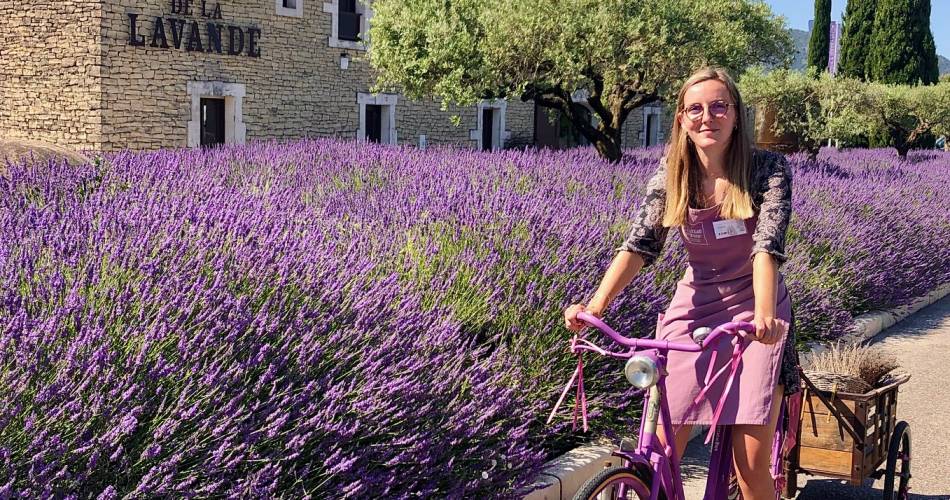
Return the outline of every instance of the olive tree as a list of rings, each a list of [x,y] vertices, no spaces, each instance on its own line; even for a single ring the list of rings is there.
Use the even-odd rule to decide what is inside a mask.
[[[470,105],[487,98],[516,98],[562,112],[605,158],[616,161],[621,158],[621,128],[632,111],[649,103],[674,100],[679,85],[694,70],[703,65],[717,65],[737,73],[753,63],[786,64],[793,48],[783,22],[764,3],[742,0],[526,0],[374,0],[369,58],[378,75],[374,91],[397,90],[412,98],[436,98],[447,104]],[[596,126],[589,120],[587,108],[598,118]]]
[[[752,106],[762,115],[767,108],[773,112],[774,122],[766,125],[772,127],[772,132],[780,135],[791,134],[798,140],[798,146],[814,158],[824,141],[828,138],[827,123],[827,109],[822,106],[820,88],[817,81],[827,76],[821,75],[814,69],[807,73],[783,69],[769,72],[757,67],[749,70],[742,75],[739,82],[740,90],[747,104]]]
[[[915,145],[921,137],[927,134],[942,135],[950,135],[950,82],[941,82],[934,85],[924,86],[890,85],[878,83],[869,83],[867,91],[875,105],[864,109],[864,115],[875,127],[886,132],[899,155],[904,159],[911,147]]]
[[[833,77],[826,73],[815,79],[816,74],[807,75],[803,72],[782,70],[768,72],[755,68],[743,73],[739,84],[745,99],[759,109],[771,108],[776,120],[770,125],[775,134],[791,134],[797,138],[800,148],[814,157],[825,140],[832,139],[850,142],[859,137],[882,133],[889,138],[901,157],[906,157],[908,151],[925,134],[944,135],[950,133],[950,82],[943,81],[935,85],[915,86],[864,82],[851,78]]]

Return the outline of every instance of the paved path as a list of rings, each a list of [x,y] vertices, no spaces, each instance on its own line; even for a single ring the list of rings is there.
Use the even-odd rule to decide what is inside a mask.
[[[912,461],[911,500],[950,499],[950,296],[947,296],[879,334],[872,342],[897,356],[902,366],[911,373],[912,378],[901,387],[898,400],[898,419],[909,422],[912,439]],[[882,498],[883,480],[866,480],[862,487],[853,487],[844,482],[817,476],[799,475],[799,500],[861,500]],[[698,437],[689,444],[683,466],[689,500],[702,499],[708,452]]]

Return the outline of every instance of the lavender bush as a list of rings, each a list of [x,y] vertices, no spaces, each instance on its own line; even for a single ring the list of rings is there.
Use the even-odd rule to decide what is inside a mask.
[[[627,229],[661,151],[632,151],[620,165],[601,162],[592,151],[485,153],[447,149],[422,151],[320,141],[190,151],[108,155],[97,167],[11,165],[0,183],[0,498],[23,497],[285,496],[290,497],[507,497],[523,491],[546,458],[591,437],[570,433],[567,413],[551,428],[542,423],[572,368],[560,322],[562,307],[591,293]],[[950,202],[942,196],[950,155],[920,152],[901,163],[891,152],[825,152],[816,163],[795,157],[795,211],[784,270],[794,299],[802,339],[838,336],[853,314],[901,303],[950,279]],[[640,275],[608,312],[608,320],[622,330],[648,336],[682,272],[685,252],[672,236],[666,257]],[[595,434],[616,432],[636,416],[621,403],[631,394],[614,362],[590,359],[588,387]]]
[[[917,151],[910,154],[907,161],[899,161],[893,150],[855,150],[842,152],[826,148],[815,163],[806,161],[804,155],[790,158],[795,172],[794,213],[789,235],[790,259],[782,271],[787,275],[802,339],[828,339],[838,337],[850,323],[853,316],[872,310],[903,305],[950,280],[950,211],[950,200],[942,193],[948,188],[947,173],[950,168],[950,154],[934,151]]]

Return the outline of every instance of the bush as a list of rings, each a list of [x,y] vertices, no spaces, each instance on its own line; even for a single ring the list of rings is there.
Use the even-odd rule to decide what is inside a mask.
[[[930,86],[914,86],[888,85],[876,83],[867,84],[865,91],[873,104],[856,115],[860,118],[872,123],[872,129],[881,132],[892,147],[896,148],[901,157],[905,157],[911,148],[923,144],[928,148],[932,147],[935,135],[944,135],[950,133],[950,83],[943,82]]]
[[[747,104],[756,108],[758,115],[764,115],[768,109],[774,111],[774,122],[771,126],[771,131],[778,135],[790,134],[796,138],[801,149],[808,152],[814,157],[820,148],[826,136],[827,124],[827,111],[821,105],[819,88],[815,80],[816,73],[807,74],[800,72],[782,69],[775,70],[768,73],[758,67],[743,74],[740,80],[741,93]],[[756,120],[759,126],[769,126],[760,119]]]
[[[773,109],[777,118],[771,130],[778,134],[790,133],[798,138],[802,149],[814,157],[824,142],[831,139],[854,145],[870,142],[870,146],[892,146],[903,159],[912,147],[932,144],[934,135],[945,135],[950,128],[950,84],[943,82],[929,86],[890,85],[864,82],[849,78],[835,78],[826,73],[820,75],[784,70],[777,70],[766,73],[759,68],[745,72],[740,80],[740,87],[747,102],[762,110]]]

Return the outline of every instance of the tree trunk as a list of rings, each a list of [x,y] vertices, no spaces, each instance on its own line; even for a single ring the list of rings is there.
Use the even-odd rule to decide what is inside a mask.
[[[588,122],[589,116],[585,114],[571,113],[568,117],[572,123],[581,133],[595,148],[601,157],[613,163],[619,162],[623,155],[621,147],[620,135],[620,131],[602,122],[595,128]]]
[[[912,141],[910,139],[911,134],[907,131],[897,126],[891,126],[888,131],[895,148],[897,151],[899,156],[902,160],[906,160],[907,154],[912,145]]]
[[[623,156],[622,150],[619,143],[605,138],[597,138],[593,143],[600,156],[613,163],[619,162]]]
[[[620,130],[603,121],[603,118],[596,128],[589,123],[590,115],[581,111],[587,109],[580,104],[563,100],[555,100],[534,98],[535,102],[540,106],[554,109],[564,114],[575,128],[595,147],[601,157],[611,162],[619,162],[623,155],[621,147]]]
[[[820,140],[815,140],[809,137],[798,137],[799,144],[796,151],[798,151],[806,153],[808,160],[812,161],[816,160],[821,148],[824,143]]]
[[[599,94],[588,99],[589,108],[580,103],[573,100],[571,94],[561,89],[530,89],[521,96],[523,101],[533,101],[540,106],[557,110],[562,113],[583,136],[593,145],[601,157],[611,162],[619,162],[623,156],[620,129],[628,113],[615,114],[616,110],[608,110],[601,104]],[[590,110],[599,118],[599,123],[596,128],[590,123],[591,115]]]

